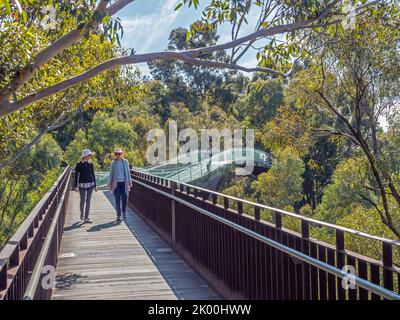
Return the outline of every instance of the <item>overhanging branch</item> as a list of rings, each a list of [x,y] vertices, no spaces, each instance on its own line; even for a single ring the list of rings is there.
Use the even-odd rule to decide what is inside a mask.
[[[0,91],[0,104],[9,100],[12,95],[26,83],[33,78],[37,71],[54,57],[65,49],[79,41],[84,35],[82,28],[78,28],[69,32],[41,51],[34,57],[32,61],[16,72],[12,77],[8,84],[3,87]],[[113,15],[134,0],[120,0],[116,2],[108,7],[106,7],[108,2],[107,0],[100,0],[96,8],[97,12],[104,12],[110,15]],[[97,27],[101,22],[92,18],[90,22],[86,26],[86,28],[93,29]]]
[[[248,68],[235,64],[210,61],[200,59],[203,55],[232,48],[259,38],[268,37],[279,34],[315,27],[314,23],[324,18],[327,13],[323,13],[322,15],[305,21],[301,21],[289,24],[273,26],[267,29],[261,29],[246,36],[223,44],[177,52],[159,52],[126,56],[109,60],[104,62],[81,74],[27,96],[15,102],[4,101],[0,103],[0,117],[4,116],[19,110],[33,103],[92,78],[102,72],[116,67],[128,64],[135,64],[149,62],[156,60],[178,60],[200,65],[206,65],[212,67],[221,68],[236,69],[248,72],[261,71],[266,72],[270,72],[284,76],[284,74],[274,70],[260,67]],[[382,0],[375,0],[362,6],[363,9],[368,5],[372,5]],[[128,0],[121,0],[116,3],[129,3]],[[362,10],[357,8],[356,11]]]

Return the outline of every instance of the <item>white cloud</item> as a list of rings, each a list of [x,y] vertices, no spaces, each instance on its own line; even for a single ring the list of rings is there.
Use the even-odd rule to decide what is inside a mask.
[[[203,2],[198,9],[183,7],[177,11],[174,10],[179,1],[177,0],[155,0],[152,3],[138,2],[138,7],[134,8],[132,7],[123,14],[121,18],[121,22],[124,29],[124,36],[122,39],[122,45],[126,48],[134,48],[137,53],[145,53],[165,50],[168,44],[168,37],[171,30],[177,27],[187,27],[193,22],[201,17],[202,10],[206,4]],[[252,9],[249,14],[248,19],[248,24],[243,24],[239,36],[245,35],[254,31],[254,27],[258,19],[258,13],[256,9]],[[257,62],[255,58],[256,54],[255,50],[251,49],[241,58],[240,64],[251,67],[256,66]],[[226,42],[231,40],[230,27],[228,23],[220,27],[218,34],[220,35],[218,43]],[[137,66],[146,74],[148,74],[148,69],[145,63]]]
[[[155,10],[152,14],[144,15],[137,14],[137,15],[131,18],[121,18],[121,23],[124,29],[123,45],[127,47],[132,47],[139,53],[145,53],[151,51],[159,50],[160,51],[165,49],[168,39],[168,34],[181,12],[173,10],[178,2],[175,0],[166,0],[162,6],[154,6]]]

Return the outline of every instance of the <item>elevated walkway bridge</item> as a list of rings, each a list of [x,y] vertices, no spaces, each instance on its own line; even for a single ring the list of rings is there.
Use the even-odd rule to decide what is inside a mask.
[[[315,220],[289,212],[218,193],[174,178],[177,172],[169,176],[156,175],[147,171],[132,170],[133,188],[129,196],[129,210],[127,219],[121,223],[115,222],[112,196],[106,192],[94,193],[91,213],[92,223],[82,224],[79,218],[77,193],[71,191],[72,171],[68,166],[59,178],[0,252],[0,300],[37,299],[249,299],[272,300],[364,300],[399,299],[400,270],[394,263],[393,255],[399,253],[400,242],[377,237],[354,230]],[[349,250],[346,243],[353,238],[376,244],[381,258],[373,259]],[[325,228],[332,236],[332,243],[326,243],[312,237],[314,228]],[[299,227],[294,231],[286,227],[285,220],[290,219]],[[196,176],[205,168],[201,165],[196,168]],[[183,178],[188,176],[186,169],[181,172]],[[351,281],[350,287],[343,285]]]

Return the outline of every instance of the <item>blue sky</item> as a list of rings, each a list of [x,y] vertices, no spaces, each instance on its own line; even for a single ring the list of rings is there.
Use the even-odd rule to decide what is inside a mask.
[[[189,27],[191,23],[200,18],[202,9],[210,1],[200,0],[201,6],[197,10],[193,8],[182,7],[177,11],[173,10],[179,2],[178,0],[137,0],[127,6],[116,15],[121,18],[121,22],[124,29],[124,35],[121,42],[125,48],[134,48],[137,53],[145,53],[165,50],[168,43],[168,36],[171,30],[178,27]],[[241,59],[241,64],[245,66],[256,66],[255,52],[250,51]],[[249,24],[244,27],[241,34],[243,35],[253,31],[256,20],[256,13],[250,12],[249,19]],[[219,32],[220,37],[219,42],[224,42],[230,40],[228,26],[223,26]],[[146,74],[148,74],[148,69],[145,63],[137,66]]]

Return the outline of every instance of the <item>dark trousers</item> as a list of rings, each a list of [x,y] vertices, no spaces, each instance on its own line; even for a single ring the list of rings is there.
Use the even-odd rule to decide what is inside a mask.
[[[114,191],[115,202],[117,214],[117,217],[121,217],[121,203],[122,205],[122,212],[124,216],[126,213],[127,199],[127,195],[125,189],[125,182],[117,182],[117,186]]]
[[[83,216],[86,218],[90,217],[89,216],[90,206],[91,197],[93,192],[94,187],[89,187],[91,188],[79,188],[80,198],[80,208],[81,216],[85,215]]]

